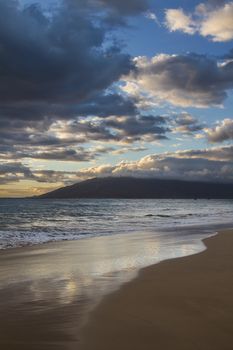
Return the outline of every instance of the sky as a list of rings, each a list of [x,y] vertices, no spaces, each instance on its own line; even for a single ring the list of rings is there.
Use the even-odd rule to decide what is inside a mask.
[[[41,0],[0,0],[0,197],[15,197],[37,195],[67,185],[94,177],[115,176],[132,176],[219,182],[233,182],[233,1],[215,0],[198,1],[168,0]]]

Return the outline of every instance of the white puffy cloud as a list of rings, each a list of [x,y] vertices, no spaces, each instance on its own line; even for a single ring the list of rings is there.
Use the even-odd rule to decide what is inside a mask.
[[[183,9],[167,9],[165,12],[165,23],[167,27],[170,31],[181,31],[188,34],[194,34],[197,32],[201,35],[205,37],[209,37],[212,41],[217,42],[223,42],[228,41],[233,39],[233,3],[232,1],[225,3],[223,1],[219,2],[214,2],[202,3],[198,5],[193,13],[189,14],[185,13]]]
[[[213,41],[217,42],[221,42],[228,41],[233,39],[233,2],[229,2],[222,7],[216,9],[210,12],[205,13],[202,21],[201,21],[199,30],[200,34],[206,37],[209,36]]]
[[[206,128],[205,131],[207,135],[207,137],[209,141],[214,143],[221,142],[229,140],[233,140],[233,119],[224,119],[224,120],[215,125],[214,127],[210,128]]]
[[[165,16],[166,20],[165,23],[167,27],[170,31],[182,31],[185,33],[190,34],[194,34],[196,31],[196,27],[195,23],[192,18],[192,16],[184,13],[183,9],[167,9],[165,12]]]

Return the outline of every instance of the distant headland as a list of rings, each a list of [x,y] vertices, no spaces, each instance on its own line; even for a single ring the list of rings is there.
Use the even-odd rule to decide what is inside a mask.
[[[190,181],[148,178],[124,177],[106,177],[104,178],[95,178],[87,180],[49,192],[33,198],[62,199],[91,198],[107,198],[144,199],[160,199],[164,198],[179,199],[233,199],[233,183],[218,183],[208,182]]]

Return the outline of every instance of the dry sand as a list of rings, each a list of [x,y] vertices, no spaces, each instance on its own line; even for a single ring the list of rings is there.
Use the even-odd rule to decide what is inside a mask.
[[[164,262],[142,270],[138,278],[125,285],[117,292],[106,297],[91,315],[89,322],[83,333],[83,349],[88,350],[148,350],[152,349],[159,350],[233,350],[233,231],[231,230],[205,240],[208,250],[196,255]]]

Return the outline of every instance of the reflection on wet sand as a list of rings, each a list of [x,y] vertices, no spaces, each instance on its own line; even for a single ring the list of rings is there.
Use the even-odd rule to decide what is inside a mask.
[[[123,283],[133,278],[137,273],[138,269],[168,258],[172,258],[196,253],[204,248],[203,244],[197,238],[193,239],[189,236],[185,239],[174,238],[170,235],[165,236],[161,239],[155,235],[146,233],[139,235],[119,235],[111,237],[101,237],[72,242],[55,243],[44,246],[31,247],[0,252],[0,327],[1,331],[0,348],[9,350],[18,349],[74,349],[78,343],[79,330],[86,318],[91,308],[96,305],[102,296],[113,291]]]

